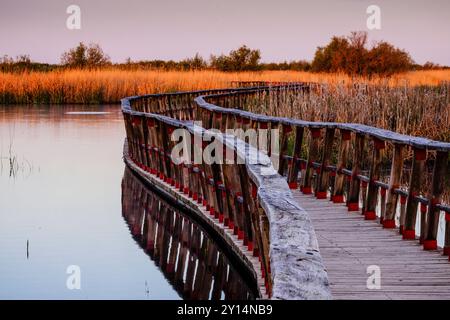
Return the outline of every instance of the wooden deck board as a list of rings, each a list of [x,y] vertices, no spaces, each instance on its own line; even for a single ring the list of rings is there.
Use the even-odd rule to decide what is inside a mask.
[[[303,208],[308,212],[313,224],[318,239],[321,255],[328,273],[332,294],[335,299],[396,299],[400,300],[411,299],[450,299],[450,264],[447,256],[443,256],[441,251],[424,251],[417,241],[403,241],[397,229],[393,230],[384,229],[375,221],[366,221],[360,212],[348,212],[346,207],[341,204],[334,204],[327,200],[316,200],[312,195],[303,195],[298,191],[294,191],[294,197]],[[371,265],[376,265],[380,267],[381,275],[381,289],[368,289],[366,284],[369,276],[366,268]]]

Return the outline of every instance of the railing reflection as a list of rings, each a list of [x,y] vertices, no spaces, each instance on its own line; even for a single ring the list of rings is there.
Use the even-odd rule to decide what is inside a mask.
[[[168,203],[158,195],[146,187],[130,170],[126,167],[122,184],[122,214],[129,227],[132,236],[160,269],[169,282],[183,299],[204,300],[210,299],[217,300],[255,299],[255,293],[252,289],[252,284],[247,283],[246,277],[241,275],[239,267],[232,263],[232,259],[212,238],[203,228],[178,209]]]

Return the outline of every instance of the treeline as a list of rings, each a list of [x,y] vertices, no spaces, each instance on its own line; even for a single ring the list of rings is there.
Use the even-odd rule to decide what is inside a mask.
[[[5,56],[0,59],[0,72],[49,71],[74,68],[81,69],[115,68],[123,70],[172,70],[179,71],[202,70],[217,70],[227,72],[277,70],[305,71],[334,73],[338,72],[353,75],[371,76],[376,75],[388,76],[396,73],[414,70],[440,69],[447,68],[430,62],[420,65],[416,64],[407,52],[383,41],[377,43],[369,49],[367,45],[367,32],[353,32],[347,37],[333,37],[326,46],[317,48],[314,58],[312,62],[302,60],[277,63],[261,63],[261,52],[257,49],[252,49],[244,45],[226,55],[213,55],[207,60],[197,53],[194,57],[178,61],[170,60],[155,60],[133,61],[129,58],[123,63],[112,63],[109,57],[98,44],[91,44],[87,45],[82,42],[76,47],[70,49],[62,54],[60,64],[46,64],[34,62],[26,55],[20,56],[15,59]]]
[[[27,71],[39,71],[46,72],[54,70],[59,67],[58,65],[50,64],[43,63],[33,62],[28,55],[23,55],[19,56],[15,59],[6,55],[0,58],[0,72],[8,72],[15,73]]]

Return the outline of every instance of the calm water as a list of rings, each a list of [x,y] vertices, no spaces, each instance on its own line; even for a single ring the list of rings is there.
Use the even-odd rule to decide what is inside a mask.
[[[127,223],[122,215],[121,184],[124,173],[124,164],[121,157],[123,141],[125,136],[120,108],[116,106],[24,107],[0,107],[0,299],[42,299],[180,299],[179,295],[158,267],[140,247],[132,237]],[[72,265],[80,266],[81,290],[69,290],[66,285],[67,267]],[[83,114],[82,111],[95,111],[95,114]],[[10,171],[10,156],[15,159]]]
[[[239,300],[254,299],[256,294],[256,284],[247,281],[253,277],[244,274],[242,266],[228,252],[226,248],[217,244],[212,236],[199,224],[195,222],[190,214],[186,214],[144,186],[136,176],[127,167],[122,184],[122,214],[127,223],[131,233],[136,242],[159,267],[168,280],[183,299],[216,299]]]

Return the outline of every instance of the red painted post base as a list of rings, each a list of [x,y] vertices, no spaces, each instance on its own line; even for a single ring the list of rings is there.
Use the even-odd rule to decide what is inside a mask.
[[[383,226],[383,228],[388,229],[394,229],[396,227],[395,220],[383,220],[382,224]]]
[[[248,241],[248,251],[254,252],[253,251],[254,247],[253,246],[253,242],[252,241]]]
[[[402,234],[403,236],[403,240],[415,240],[415,230],[403,230]]]
[[[301,190],[303,194],[307,195],[312,194],[312,188],[310,187],[302,187]]]
[[[298,183],[296,182],[291,182],[288,184],[290,189],[297,189],[298,187]]]
[[[319,199],[327,199],[327,193],[326,191],[322,192],[318,192],[320,191],[316,192],[316,198]]]
[[[366,220],[376,220],[377,217],[375,212],[373,211],[366,211],[364,214],[365,221]]]
[[[359,204],[357,203],[348,203],[348,211],[359,211]]]
[[[342,195],[335,195],[331,196],[331,201],[333,201],[333,203],[344,203],[344,196]]]
[[[446,256],[450,256],[450,247],[444,247],[443,250],[443,255]]]
[[[437,250],[437,240],[424,240],[423,243],[423,249],[426,250]]]
[[[238,230],[238,235],[237,233],[238,237],[238,240],[243,240],[244,238],[244,231],[242,230]]]

